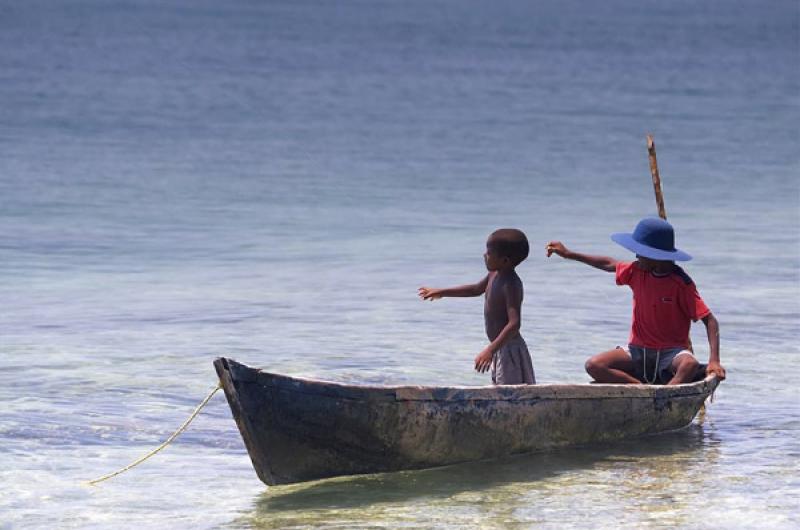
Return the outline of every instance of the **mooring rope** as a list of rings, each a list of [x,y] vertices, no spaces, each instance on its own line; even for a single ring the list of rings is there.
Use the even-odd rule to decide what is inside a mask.
[[[222,386],[220,382],[216,386],[197,407],[189,417],[168,439],[159,446],[142,457],[121,469],[117,471],[87,482],[88,485],[94,485],[116,476],[138,465],[151,457],[171,443],[178,435],[182,433]]]

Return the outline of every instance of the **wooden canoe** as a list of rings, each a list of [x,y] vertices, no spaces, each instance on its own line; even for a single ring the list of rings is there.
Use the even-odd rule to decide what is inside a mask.
[[[713,378],[678,386],[575,384],[473,387],[357,386],[290,377],[254,369],[224,357],[213,361],[226,396],[258,476],[267,485],[287,484],[337,476],[426,468],[575,445],[609,441],[678,429],[687,426],[719,382]]]

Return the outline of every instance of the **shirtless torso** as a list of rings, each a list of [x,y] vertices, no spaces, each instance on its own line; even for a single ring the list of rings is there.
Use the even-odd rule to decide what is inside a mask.
[[[485,328],[488,339],[493,342],[509,322],[509,309],[519,314],[523,297],[523,286],[521,280],[514,270],[503,273],[493,271],[488,274],[484,308]]]

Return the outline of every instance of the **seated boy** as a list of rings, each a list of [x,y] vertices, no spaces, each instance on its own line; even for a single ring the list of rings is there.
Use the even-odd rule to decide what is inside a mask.
[[[529,255],[529,244],[524,233],[516,229],[501,229],[492,233],[487,240],[484,258],[488,273],[479,283],[450,288],[436,289],[420,287],[418,293],[423,300],[434,300],[444,297],[465,297],[478,296],[485,293],[484,313],[486,334],[491,343],[475,357],[475,369],[481,373],[491,369],[492,382],[497,385],[535,384],[535,376],[530,356],[525,342],[519,333],[521,322],[521,306],[523,298],[523,283],[514,269]]]
[[[657,218],[647,218],[640,221],[632,234],[618,233],[611,236],[612,240],[636,254],[635,262],[619,262],[609,257],[591,256],[570,251],[560,241],[552,241],[545,247],[548,258],[554,253],[564,258],[579,261],[599,269],[615,273],[617,285],[627,285],[633,290],[633,318],[628,350],[619,347],[593,356],[586,362],[586,370],[598,383],[618,383],[679,384],[696,380],[700,366],[691,349],[689,334],[691,322],[701,319],[706,326],[710,350],[709,361],[705,371],[706,375],[715,375],[721,380],[725,378],[725,370],[720,363],[718,322],[700,296],[693,281],[674,261],[689,261],[692,257],[674,247],[674,230],[668,222]]]

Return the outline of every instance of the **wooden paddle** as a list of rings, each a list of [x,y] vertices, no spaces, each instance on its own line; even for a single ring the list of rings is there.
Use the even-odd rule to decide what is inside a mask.
[[[652,135],[648,133],[647,137],[647,144],[651,174],[654,187],[659,216],[665,220],[667,219],[661,185],[660,175],[658,170],[655,146]]]
[[[666,214],[662,190],[660,177],[657,164],[656,152],[653,137],[651,134],[646,134],[647,144],[651,174],[655,193],[659,216],[665,220],[667,219]],[[691,337],[688,337],[688,350],[693,352],[693,347]]]

